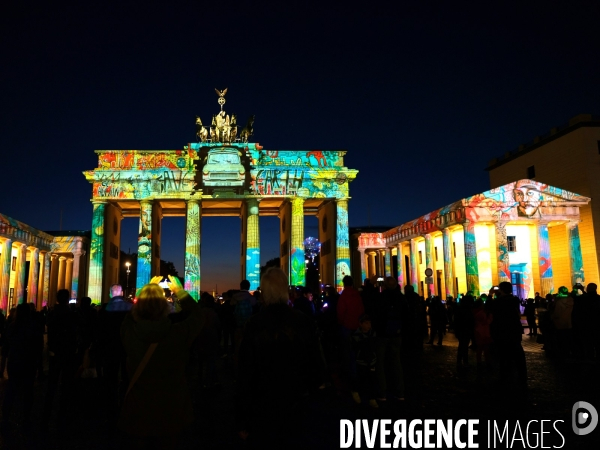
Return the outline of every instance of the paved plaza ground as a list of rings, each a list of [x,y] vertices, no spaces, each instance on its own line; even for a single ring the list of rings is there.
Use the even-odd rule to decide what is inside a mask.
[[[294,441],[300,449],[340,448],[340,419],[479,419],[480,421],[518,419],[524,424],[532,420],[565,420],[557,426],[564,436],[564,448],[600,448],[600,429],[587,436],[576,436],[571,429],[571,408],[576,401],[586,400],[600,410],[600,399],[598,387],[600,368],[597,362],[583,361],[558,361],[547,357],[533,337],[523,336],[523,345],[526,352],[529,390],[528,395],[520,395],[509,386],[503,388],[495,371],[490,371],[482,381],[476,380],[475,354],[470,350],[470,366],[464,374],[456,371],[457,340],[449,331],[442,346],[425,345],[423,355],[404,361],[406,396],[405,402],[388,402],[377,409],[355,404],[339,382],[307,398],[299,418],[294,419],[297,425]],[[30,430],[25,430],[16,423],[1,437],[0,445],[2,449],[107,449],[127,448],[119,434],[95,412],[94,381],[90,381],[88,386],[80,386],[76,410],[72,421],[65,429],[52,425],[48,434],[43,434],[36,425]],[[179,444],[180,449],[244,449],[246,444],[238,437],[233,418],[234,400],[234,382],[231,358],[220,359],[218,368],[222,388],[218,390],[204,390],[199,387],[194,390],[196,421],[183,435]],[[36,400],[33,417],[39,420],[45,381],[36,384]],[[556,433],[545,436],[544,446],[561,446],[562,439]],[[519,440],[512,448],[524,448]],[[3,393],[5,380],[1,380],[0,389]],[[499,443],[496,448],[506,448]]]

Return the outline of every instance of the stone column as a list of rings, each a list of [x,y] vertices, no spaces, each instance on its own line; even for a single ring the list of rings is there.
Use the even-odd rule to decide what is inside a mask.
[[[387,277],[391,276],[391,249],[387,247],[384,251],[385,267],[385,277]]]
[[[291,243],[291,259],[290,263],[291,269],[290,280],[290,284],[296,286],[300,285],[305,286],[305,266],[304,243],[304,214],[303,210],[304,198],[298,197],[294,197],[291,202],[292,204]]]
[[[50,273],[51,255],[49,251],[44,254],[44,271],[43,284],[41,304],[42,306],[45,304],[47,305],[49,300],[50,278]]]
[[[403,267],[404,261],[404,257],[402,251],[402,243],[398,243],[396,246],[397,252],[397,267],[398,279],[398,283],[402,288],[404,285],[404,265]]]
[[[196,199],[188,199],[186,206],[186,242],[185,257],[184,280],[184,289],[197,301],[200,296],[201,279],[200,272],[201,248],[201,202]]]
[[[7,312],[8,304],[8,297],[10,285],[10,278],[12,258],[12,240],[6,239],[4,242],[2,252],[2,257],[0,262],[0,266],[2,270],[0,277],[0,308]]]
[[[347,199],[336,199],[336,206],[337,225],[336,232],[336,284],[339,292],[343,287],[343,277],[351,275],[350,264],[350,250],[349,239],[348,216],[348,203]]]
[[[58,255],[54,254],[51,257],[51,263],[49,287],[48,306],[53,306],[56,302],[56,298],[58,283],[58,268],[59,266]]]
[[[413,287],[416,294],[419,292],[418,280],[418,275],[417,244],[416,239],[411,239],[410,242],[410,283]]]
[[[102,292],[103,274],[105,238],[104,231],[106,202],[98,201],[93,201],[93,215],[91,235],[90,254],[88,289],[88,294],[94,303],[99,304],[102,302]],[[55,300],[55,293],[53,294],[51,288],[51,298],[49,298],[49,304],[53,304]],[[52,284],[55,276],[51,274]],[[52,265],[52,271],[54,271],[54,262]]]
[[[81,248],[81,240],[76,248],[73,253],[72,273],[71,288],[71,298],[79,298],[79,287],[80,267],[80,263],[81,257],[86,253]]]
[[[506,230],[506,222],[500,221],[495,223],[497,259],[498,283],[505,281],[511,281],[510,267],[510,263],[508,249],[508,244]]]
[[[537,223],[537,230],[538,252],[540,282],[541,284],[540,293],[543,297],[549,293],[552,293],[554,289],[553,280],[553,272],[548,229],[548,225],[545,223]]]
[[[445,285],[446,297],[453,296],[451,297],[456,298],[456,294],[454,291],[455,282],[454,278],[453,263],[453,250],[452,245],[451,230],[448,228],[443,228],[443,248]]]
[[[426,264],[426,268],[431,269],[432,271],[432,277],[434,281],[433,283],[427,283],[428,294],[437,295],[436,284],[435,280],[434,255],[433,256],[434,251],[433,247],[434,242],[430,234],[425,234],[425,248]]]
[[[474,229],[474,225],[468,221],[463,222],[464,236],[464,249],[465,257],[467,290],[472,292],[473,296],[478,296],[480,292],[479,291],[478,263],[477,258],[476,243]]]
[[[363,249],[359,249],[360,257],[361,280],[362,284],[367,277],[367,276],[365,256],[365,250]]]
[[[26,257],[27,247],[25,244],[21,244],[18,250],[17,265],[17,270],[15,273],[15,298],[17,305],[27,301],[24,295],[24,290],[26,281],[25,277],[26,267]]]
[[[30,253],[30,265],[28,285],[28,302],[33,303],[37,305],[39,273],[39,249],[35,247]]]
[[[66,263],[66,257],[64,256],[60,256],[59,258],[58,277],[57,286],[57,290],[60,290],[65,289],[65,285]]]
[[[369,270],[368,274],[369,278],[377,274],[376,271],[376,262],[375,258],[376,252],[372,251],[368,253],[369,257]]]
[[[140,203],[140,214],[138,240],[138,251],[137,270],[136,287],[139,288],[147,284],[151,278],[152,256],[152,210],[153,202],[148,200],[142,200]]]
[[[578,223],[576,222],[569,222],[567,225],[569,244],[570,270],[571,272],[571,286],[577,283],[583,283],[585,280],[583,263]]]
[[[250,283],[250,290],[254,290],[258,288],[260,284],[260,239],[259,216],[259,201],[254,198],[247,200],[247,204],[246,211],[247,215],[246,230],[246,270],[245,277]]]
[[[71,258],[67,258],[66,262],[65,283],[65,289],[69,290],[70,295],[71,295],[72,287],[73,264],[73,259]]]

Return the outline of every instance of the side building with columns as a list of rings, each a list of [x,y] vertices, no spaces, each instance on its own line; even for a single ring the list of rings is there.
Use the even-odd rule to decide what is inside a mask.
[[[594,240],[581,242],[579,230],[580,208],[589,204],[590,199],[572,192],[528,179],[522,179],[458,201],[397,227],[378,233],[357,233],[352,236],[353,276],[363,279],[370,274],[396,277],[402,287],[410,283],[421,296],[436,295],[446,298],[470,291],[477,295],[504,281],[512,281],[515,295],[524,298],[533,297],[537,291],[543,295],[554,292],[562,285],[569,287],[585,278],[598,283],[598,270],[586,271],[581,246],[595,246]],[[381,254],[384,263],[377,265],[367,254]],[[427,278],[425,269],[430,269],[432,275]]]
[[[70,289],[72,298],[81,298],[87,291],[87,262],[86,253],[89,246],[89,232],[44,232],[0,213],[0,264],[2,271],[0,282],[0,308],[6,311],[20,303],[26,302],[35,304],[39,311],[44,305],[54,305],[57,289]]]

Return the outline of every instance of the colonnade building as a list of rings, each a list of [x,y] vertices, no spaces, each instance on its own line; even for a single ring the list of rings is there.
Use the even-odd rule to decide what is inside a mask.
[[[395,276],[401,286],[412,285],[417,293],[425,296],[432,294],[445,298],[470,291],[477,296],[503,281],[512,281],[515,295],[524,298],[533,297],[537,291],[543,295],[554,292],[562,285],[570,287],[590,276],[597,282],[598,273],[585,274],[579,229],[580,208],[589,205],[590,198],[529,179],[522,179],[463,199],[387,231],[375,233],[357,233],[352,236],[353,260],[353,275],[358,279],[376,276]],[[426,269],[430,269],[431,277],[426,275]]]
[[[86,252],[89,245],[89,232],[44,232],[0,213],[0,266],[2,270],[0,281],[0,308],[6,311],[20,303],[27,302],[35,304],[38,310],[47,304],[51,306],[55,301],[58,289],[69,289],[72,299],[84,296],[87,291],[87,263]]]

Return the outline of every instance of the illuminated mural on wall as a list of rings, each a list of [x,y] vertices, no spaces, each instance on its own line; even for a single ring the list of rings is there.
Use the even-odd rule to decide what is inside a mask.
[[[195,199],[187,201],[186,228],[186,240],[185,257],[184,280],[184,289],[197,301],[200,297],[200,264],[201,244],[200,240],[201,212],[199,201]]]
[[[250,290],[256,290],[260,284],[260,244],[259,221],[259,206],[256,199],[249,199],[247,206],[247,223],[246,274],[246,278],[250,283]]]
[[[348,219],[348,209],[347,200],[337,200],[337,215],[336,244],[337,248],[336,267],[336,283],[338,288],[343,287],[343,278],[348,275],[350,275],[350,251],[349,242]]]

